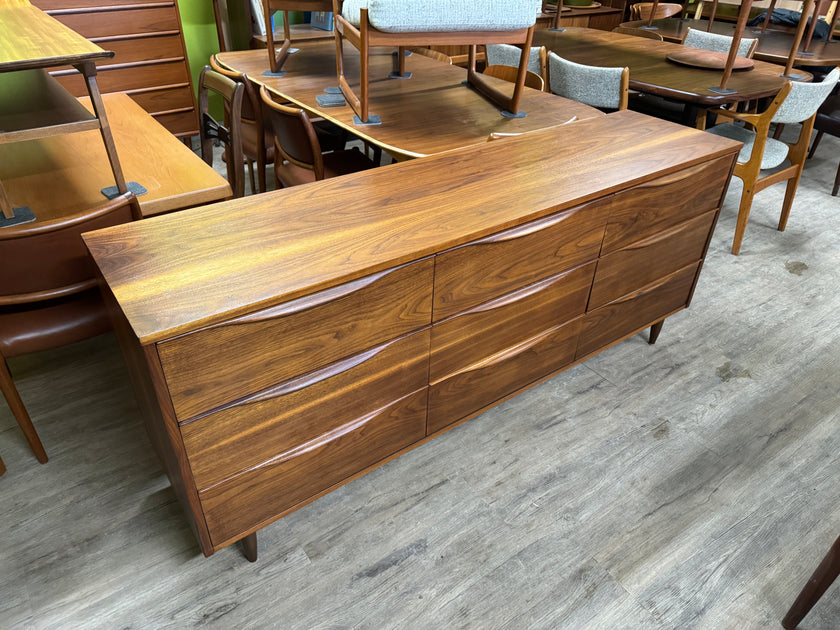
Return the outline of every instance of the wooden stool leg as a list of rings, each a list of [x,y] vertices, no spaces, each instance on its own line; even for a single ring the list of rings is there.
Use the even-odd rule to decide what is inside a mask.
[[[48,457],[31,420],[15,387],[7,364],[5,358],[0,357],[0,388],[10,408],[26,438],[32,450],[39,462],[44,463],[48,462]]]
[[[241,539],[241,541],[243,552],[248,561],[252,562],[256,562],[258,556],[257,537],[257,533],[254,532]]]
[[[796,627],[808,613],[828,588],[840,574],[840,537],[838,537],[829,551],[806,584],[782,621],[782,625],[786,630],[790,630]]]
[[[663,326],[665,320],[661,320],[651,326],[649,336],[649,344],[652,345],[656,342]]]
[[[6,467],[1,457],[0,459],[0,476],[2,476],[6,471]]]

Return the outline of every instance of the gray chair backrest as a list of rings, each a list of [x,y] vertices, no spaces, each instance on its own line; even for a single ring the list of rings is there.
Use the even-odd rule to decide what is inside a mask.
[[[840,69],[835,68],[819,83],[792,82],[791,91],[778,109],[772,120],[777,123],[798,123],[806,120],[813,116],[832,91],[840,78]]]
[[[621,67],[597,67],[578,64],[562,58],[552,52],[549,56],[549,83],[551,92],[556,95],[583,103],[594,107],[616,109],[620,108],[622,85],[622,75],[625,69]]]
[[[683,45],[715,52],[728,53],[732,43],[733,38],[727,35],[718,34],[689,28],[683,40]],[[737,54],[741,57],[752,57],[753,47],[757,40],[753,39],[742,38],[740,41]]]
[[[486,48],[487,66],[496,65],[503,65],[519,67],[521,51],[519,47],[508,44],[487,44]],[[542,75],[540,59],[540,47],[531,47],[530,52],[527,70],[539,75]]]

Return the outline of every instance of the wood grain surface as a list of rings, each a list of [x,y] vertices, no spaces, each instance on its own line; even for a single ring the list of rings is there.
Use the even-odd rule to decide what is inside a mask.
[[[543,45],[563,58],[582,64],[613,67],[626,66],[630,70],[629,84],[632,89],[706,107],[752,100],[775,95],[788,80],[781,77],[779,66],[757,61],[752,70],[733,74],[726,86],[737,91],[733,94],[717,94],[708,90],[720,84],[722,71],[684,66],[669,62],[666,58],[667,54],[686,50],[682,45],[624,34],[580,28],[569,28],[562,32],[544,30],[535,32],[533,45]]]
[[[718,156],[730,155],[738,143],[631,112],[621,112],[567,125],[363,173],[164,216],[148,222],[87,235],[86,241],[140,341],[146,344],[323,290],[490,234],[586,202],[632,184],[640,184]]]

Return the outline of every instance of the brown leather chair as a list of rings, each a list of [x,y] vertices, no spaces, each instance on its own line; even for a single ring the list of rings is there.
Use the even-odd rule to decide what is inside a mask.
[[[266,105],[266,112],[275,137],[275,181],[278,188],[292,186],[373,168],[376,164],[356,148],[339,150],[323,153],[315,128],[304,110],[275,103],[264,86],[260,90],[261,101]]]
[[[809,158],[813,156],[824,133],[840,138],[840,94],[834,94],[825,101],[818,111],[815,121],[814,128],[817,132],[807,157]],[[832,196],[837,196],[840,189],[840,165],[839,163],[833,186],[832,192]]]
[[[133,194],[127,193],[96,208],[54,220],[26,224],[0,229],[0,257],[4,268],[0,278],[0,389],[38,460],[44,464],[48,457],[15,386],[6,359],[79,341],[108,331],[111,327],[97,285],[94,266],[80,235],[86,232],[140,218],[140,208]]]
[[[243,156],[248,165],[249,175],[252,191],[266,192],[266,166],[274,162],[274,151],[273,136],[270,129],[265,124],[258,89],[245,74],[227,69],[219,63],[215,55],[210,57],[210,65],[211,69],[238,83],[243,84],[244,94],[241,110],[241,136]],[[256,161],[257,183],[254,177],[254,165]]]
[[[233,80],[205,66],[201,73],[198,84],[199,129],[202,157],[209,165],[213,165],[213,141],[217,140],[225,145],[225,160],[227,168],[227,177],[235,198],[244,196],[244,161],[242,143],[241,122],[244,85]],[[211,91],[220,95],[224,103],[224,121],[219,123],[209,112],[209,95]]]

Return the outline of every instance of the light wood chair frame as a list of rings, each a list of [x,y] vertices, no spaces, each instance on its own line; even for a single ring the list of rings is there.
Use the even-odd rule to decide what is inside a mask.
[[[360,10],[360,28],[355,27],[342,16],[343,0],[333,0],[337,71],[339,86],[345,98],[362,123],[368,123],[370,115],[369,100],[369,60],[371,47],[398,47],[398,52],[394,61],[393,75],[399,77],[406,77],[405,64],[406,47],[432,45],[470,45],[467,70],[467,83],[497,106],[515,116],[519,113],[519,105],[524,84],[534,27],[509,31],[390,33],[378,30],[370,23],[366,7]],[[513,94],[509,96],[492,85],[476,68],[476,46],[490,43],[505,43],[523,46]],[[346,79],[343,52],[344,40],[354,46],[360,52],[360,96],[356,95]]]
[[[279,74],[291,51],[291,44],[290,11],[333,11],[332,0],[262,0],[263,11],[266,28],[266,43],[268,52],[270,71],[275,74]],[[274,13],[279,11],[283,13],[283,19],[284,39],[278,50],[276,47],[271,18]]]
[[[515,82],[518,75],[518,69],[514,67],[500,64],[488,66],[484,69],[483,75],[489,76],[501,79],[510,82]],[[526,71],[525,82],[525,86],[534,89],[541,91],[545,91],[545,81],[543,77],[531,71]]]

